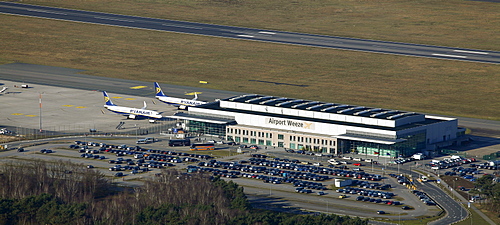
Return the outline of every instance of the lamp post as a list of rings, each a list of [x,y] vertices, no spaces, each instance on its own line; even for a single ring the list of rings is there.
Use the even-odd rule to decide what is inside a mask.
[[[452,191],[453,197],[456,201],[455,191],[456,187],[456,182],[455,181],[459,178],[455,178],[454,180],[453,178],[453,188]]]

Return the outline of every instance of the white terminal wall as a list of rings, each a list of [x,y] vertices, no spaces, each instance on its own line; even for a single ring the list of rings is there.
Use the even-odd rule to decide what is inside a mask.
[[[360,126],[349,126],[336,124],[313,122],[302,120],[295,120],[282,118],[278,117],[281,111],[287,108],[272,107],[262,108],[266,106],[256,107],[252,108],[252,104],[244,104],[232,102],[221,101],[221,107],[241,109],[235,106],[244,105],[251,111],[258,111],[256,109],[260,109],[259,111],[278,114],[274,117],[250,114],[208,109],[193,107],[188,108],[190,112],[219,115],[224,116],[234,117],[237,123],[243,125],[256,126],[264,128],[295,131],[307,133],[333,136],[346,134],[346,130],[373,134],[376,136],[384,136],[401,137],[403,134],[426,130],[427,144],[431,144],[449,140],[455,139],[457,134],[458,120],[454,118],[439,117],[419,114],[412,119],[420,121],[422,117],[441,120],[441,122],[425,125],[397,131],[391,131],[371,128],[367,128]],[[347,118],[348,115],[330,114],[334,116],[327,117],[329,113],[313,112],[312,118],[324,119],[334,117],[339,121],[349,122],[349,119],[341,120],[343,116]],[[301,127],[273,124],[269,122],[270,119],[291,121],[293,123],[311,123],[307,126]],[[378,125],[388,120],[364,117],[358,117],[362,120],[361,124]],[[299,116],[303,116],[308,114],[295,114]],[[408,120],[412,120],[411,115]],[[318,115],[325,116],[320,118]],[[306,111],[304,110],[295,110],[298,111]]]
[[[347,130],[361,132],[365,133],[382,134],[385,136],[391,136],[396,137],[396,131],[389,131],[362,127],[333,124],[327,123],[313,122],[302,120],[289,119],[283,118],[249,114],[215,110],[192,107],[188,110],[192,112],[214,114],[234,117],[236,121],[239,125],[244,125],[261,127],[271,129],[275,129],[309,133],[316,135],[329,135],[333,136],[338,135],[345,134]],[[282,121],[285,123],[273,124],[270,120],[278,121]],[[294,126],[288,124],[300,124],[303,126]]]
[[[387,119],[383,119],[359,116],[339,114],[334,113],[320,112],[307,110],[303,110],[290,108],[283,108],[279,107],[262,105],[243,103],[227,101],[220,101],[220,106],[223,108],[229,108],[252,111],[269,113],[304,117],[321,119],[344,122],[358,123],[363,124],[390,127],[395,127],[407,124],[426,120],[425,119],[425,116],[420,114],[400,118],[391,120]]]

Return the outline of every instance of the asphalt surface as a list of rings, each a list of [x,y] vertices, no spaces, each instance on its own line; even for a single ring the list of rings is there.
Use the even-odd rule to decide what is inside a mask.
[[[442,218],[440,220],[429,223],[433,225],[444,224],[452,224],[460,221],[468,217],[468,211],[461,205],[451,197],[445,193],[433,183],[429,182],[421,183],[416,181],[417,189],[427,194],[432,197],[432,198],[439,206],[445,210],[447,214]],[[407,166],[403,166],[399,170],[403,173],[410,174],[414,177],[418,177],[419,174],[409,170]]]
[[[95,12],[66,9],[6,2],[0,2],[0,13],[6,14],[86,23],[132,28],[210,36],[245,40],[277,43],[347,50],[420,57],[486,63],[500,64],[500,52],[494,51],[436,46],[394,42],[339,37],[269,30],[198,23],[170,20],[123,15]]]
[[[319,196],[315,193],[307,194],[300,194],[295,192],[295,187],[289,184],[276,184],[264,183],[260,180],[244,178],[228,179],[242,186],[253,204],[259,207],[287,212],[293,212],[297,213],[304,209],[314,212],[335,213],[335,214],[357,216],[364,218],[375,218],[395,220],[401,219],[405,220],[420,216],[435,216],[436,211],[428,211],[435,206],[426,206],[410,194],[406,188],[397,184],[393,179],[388,179],[384,182],[394,186],[392,191],[402,200],[404,204],[412,206],[414,210],[402,210],[400,206],[394,206],[364,202],[359,202],[354,200],[357,195],[351,195],[346,199],[339,199],[339,194],[332,190],[326,190],[327,195]],[[116,184],[130,186],[138,186],[142,184],[141,179],[149,178],[161,170],[153,169],[149,172],[134,175],[125,170],[125,176],[118,178],[113,176],[116,172],[108,170],[115,164],[109,164],[108,160],[118,158],[112,153],[98,153],[102,156],[106,156],[105,160],[81,158],[77,150],[67,148],[75,140],[77,140],[118,145],[123,144],[134,147],[136,138],[117,137],[106,140],[90,137],[72,137],[68,138],[57,138],[49,140],[33,141],[25,141],[15,146],[25,146],[26,152],[8,151],[0,152],[0,163],[12,160],[21,160],[26,162],[37,159],[46,160],[67,160],[84,165],[93,165],[95,170],[100,170]],[[162,136],[153,136],[159,138],[159,142],[141,146],[149,148],[193,153],[186,147],[168,147],[168,137]],[[287,153],[281,148],[260,150],[259,154],[276,154],[290,159],[297,158],[312,161],[312,156],[305,156]],[[247,160],[253,151],[217,159],[223,161]],[[174,169],[184,169],[189,165],[193,165],[197,163],[176,163]],[[52,149],[55,153],[45,154],[38,153],[42,149]],[[388,214],[378,215],[376,210],[384,210]],[[224,145],[220,147],[234,150],[234,147],[228,147]],[[120,156],[124,159],[133,158],[130,156]],[[327,181],[325,185],[333,183],[333,181]],[[200,154],[207,154],[207,152],[196,152]],[[91,149],[98,149],[98,147],[91,147]],[[322,161],[318,157],[316,161]],[[44,143],[39,145],[34,143]]]
[[[7,107],[1,113],[8,113],[2,118],[1,124],[11,123],[21,126],[37,126],[38,118],[31,121],[25,118],[18,119],[9,110],[19,111],[27,109],[33,104],[38,106],[37,102],[28,102],[21,96],[43,92],[45,96],[60,95],[62,98],[55,98],[47,103],[46,108],[55,108],[51,117],[44,119],[44,123],[56,123],[63,121],[68,124],[84,121],[96,121],[100,125],[99,129],[112,129],[120,121],[124,121],[120,116],[112,114],[103,114],[99,111],[103,105],[101,93],[94,91],[98,89],[108,90],[114,94],[119,93],[134,94],[130,95],[119,94],[124,99],[131,99],[135,103],[124,102],[129,106],[138,105],[144,100],[153,99],[152,84],[141,82],[90,76],[77,74],[80,70],[15,63],[17,64],[0,65],[0,83],[10,87],[7,93],[0,97],[0,103]],[[371,207],[373,203],[362,203],[361,210],[358,203],[349,199],[338,199],[338,194],[330,191],[322,198],[312,195],[294,193],[293,187],[267,184],[257,181],[245,179],[236,179],[240,184],[247,186],[246,193],[254,196],[254,201],[272,203],[290,210],[302,208],[320,212],[333,212],[341,214],[369,217],[391,218],[393,221],[409,219],[418,216],[425,215],[432,216],[426,207],[420,202],[408,194],[408,190],[400,185],[396,185],[389,177],[385,182],[393,182],[400,196],[404,199],[404,203],[413,206],[416,210],[404,211],[397,207],[385,206],[376,207],[390,213],[384,216],[377,215]],[[467,216],[462,207],[440,190],[428,184],[423,184],[420,188],[430,194],[448,213],[440,222],[450,223],[458,221]],[[217,90],[203,89],[201,96],[221,97],[225,95],[232,96],[237,93],[225,92],[218,92]],[[296,155],[299,159],[313,162],[318,161],[326,165],[326,158]],[[78,112],[83,109],[66,109],[68,104],[88,106],[90,112]],[[269,150],[276,157],[288,158],[291,156],[282,150],[275,151]],[[186,91],[185,87],[173,86],[169,91],[176,90],[181,97]],[[18,85],[27,84],[28,80],[31,88],[25,89],[12,87],[14,83]],[[158,110],[165,110],[166,104],[151,105]],[[142,126],[146,126],[146,121],[132,121]],[[128,129],[133,129],[137,127],[127,121]],[[380,167],[375,167],[375,172],[379,174],[382,172]],[[34,114],[38,111],[37,107],[31,109],[30,113]],[[187,86],[189,91],[200,91]],[[60,109],[71,113],[61,114]],[[144,84],[143,88],[133,88]],[[120,181],[125,182],[129,175]],[[364,168],[369,173],[371,168]],[[45,84],[34,84],[31,81]],[[479,123],[474,118],[473,123]],[[484,121],[487,125],[492,122]],[[175,110],[171,107],[172,114]],[[8,78],[8,82],[2,80]],[[102,168],[105,165],[97,165]],[[20,104],[26,102],[25,106]],[[402,166],[401,171],[405,170]],[[137,97],[142,95],[146,97]]]
[[[10,81],[16,83],[19,87],[22,83],[30,85],[35,84],[74,89],[89,91],[106,91],[109,93],[136,96],[145,97],[150,99],[154,98],[155,92],[153,82],[134,81],[115,78],[109,78],[79,74],[82,70],[67,68],[38,65],[19,63],[0,65],[0,85],[2,85],[1,80]],[[187,96],[186,93],[195,92],[199,92],[199,100],[211,102],[217,99],[222,99],[247,93],[226,91],[204,88],[182,86],[160,83],[163,90],[167,95],[182,98],[192,98],[192,96]],[[471,118],[459,117],[459,126],[470,128],[477,128],[500,131],[500,121],[487,120]],[[11,87],[7,92],[12,92],[17,91]],[[137,108],[140,104],[134,103]],[[140,88],[132,88],[134,87],[142,87]],[[77,94],[74,98],[78,98]]]

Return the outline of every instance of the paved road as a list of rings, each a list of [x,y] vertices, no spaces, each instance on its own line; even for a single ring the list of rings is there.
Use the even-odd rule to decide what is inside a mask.
[[[0,13],[7,14],[79,22],[122,27],[201,35],[246,40],[298,45],[327,48],[389,54],[463,61],[500,64],[500,52],[483,50],[456,48],[405,43],[349,38],[278,31],[247,28],[169,20],[113,14],[57,8],[22,4],[7,2],[0,2]]]
[[[427,194],[441,207],[445,210],[447,214],[442,218],[440,220],[429,223],[430,224],[452,224],[460,221],[468,217],[468,211],[461,205],[451,197],[433,183],[428,182],[424,183],[416,182],[417,186],[417,189]],[[403,165],[400,169],[401,173],[412,174],[412,177],[417,177],[420,175],[415,172],[408,169],[407,165]]]

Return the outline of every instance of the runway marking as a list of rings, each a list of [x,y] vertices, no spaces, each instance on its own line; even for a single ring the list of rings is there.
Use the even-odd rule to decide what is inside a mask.
[[[68,15],[64,13],[50,12],[52,11],[40,10],[28,9],[28,11],[40,12],[52,14],[66,15]]]
[[[110,97],[116,99],[121,99],[123,97]]]
[[[62,106],[69,107],[73,107],[75,105],[64,105]]]
[[[84,106],[76,106],[78,107],[74,107],[77,108],[88,108]]]
[[[272,35],[277,34],[273,32],[261,31],[257,33],[265,34],[269,34]]]
[[[468,58],[465,56],[454,55],[442,54],[433,54],[431,55],[438,56],[448,57],[461,58]]]
[[[486,55],[490,53],[482,52],[474,51],[458,50],[454,50],[454,52],[468,53],[475,54],[482,54]]]
[[[178,27],[183,28],[194,29],[198,29],[200,30],[204,28],[201,28],[197,27],[185,26],[174,25],[168,24],[161,24],[164,26]]]
[[[22,113],[13,113],[10,115],[25,115]]]
[[[133,86],[135,87],[130,87],[130,89],[140,89],[148,87],[146,86]]]
[[[37,115],[24,115],[27,117],[37,117]]]
[[[132,23],[136,21],[128,20],[124,20],[111,18],[103,17],[95,17],[93,18],[100,19],[108,20],[117,21],[128,22],[132,22]]]
[[[249,35],[238,35],[236,36],[243,37],[248,37],[252,38],[255,36]]]
[[[135,100],[135,98],[125,98],[125,100]]]

